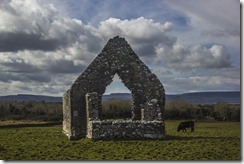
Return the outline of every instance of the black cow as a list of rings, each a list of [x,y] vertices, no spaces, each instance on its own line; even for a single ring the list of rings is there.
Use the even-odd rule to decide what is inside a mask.
[[[177,132],[180,132],[178,131],[183,130],[183,132],[187,132],[186,128],[191,128],[191,132],[194,132],[194,121],[186,121],[184,122],[180,122],[179,127],[178,125]]]

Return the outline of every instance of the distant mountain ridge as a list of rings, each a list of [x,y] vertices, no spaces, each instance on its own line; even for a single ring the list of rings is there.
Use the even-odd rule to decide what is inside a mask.
[[[105,101],[111,99],[117,99],[128,100],[132,99],[132,97],[131,93],[112,93],[108,95],[103,95],[103,98],[101,98]]]
[[[176,100],[182,100],[186,101],[190,103],[197,104],[214,104],[218,102],[219,101],[223,101],[227,103],[234,104],[240,104],[241,100],[239,91],[219,91],[217,92],[198,92],[179,94],[174,94],[176,95],[168,94],[166,96],[166,101],[170,102]],[[114,93],[112,94],[103,96],[103,100],[108,100],[113,98],[116,99],[125,99],[123,100],[130,99],[132,97],[130,93]]]
[[[241,102],[241,98],[240,91],[227,91],[225,92],[196,92],[192,93],[176,94],[174,95],[170,94],[166,95],[166,101],[171,102],[169,101],[178,100],[182,100],[195,104],[214,104],[218,102],[219,101],[223,101],[227,103],[236,104],[240,104]],[[25,102],[32,101],[39,102],[43,101],[48,102],[62,102],[62,97],[57,97],[38,95],[19,94],[17,95],[0,96],[0,101],[20,101],[18,102],[27,101]],[[110,100],[108,99],[113,99],[130,100],[133,96],[129,93],[114,93],[107,95],[103,95],[103,101]]]
[[[19,95],[14,95],[0,96],[0,101],[5,101],[9,102],[13,101],[24,102],[22,101],[28,102],[32,101],[37,102],[43,102],[41,101],[50,102],[62,102],[62,98],[60,97],[47,96],[41,95],[37,95],[21,94],[17,94]]]
[[[176,100],[178,99],[187,101],[194,104],[214,104],[218,102],[219,101],[221,101],[232,104],[240,104],[241,102],[241,96],[239,91],[226,91],[224,92],[198,92],[188,93],[173,95],[167,95],[166,98],[167,101],[171,101]]]

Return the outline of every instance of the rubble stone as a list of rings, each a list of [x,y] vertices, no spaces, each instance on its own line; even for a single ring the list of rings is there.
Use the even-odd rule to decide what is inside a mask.
[[[165,101],[165,91],[163,86],[155,74],[153,74],[150,70],[139,58],[132,49],[125,39],[117,36],[109,40],[101,52],[78,78],[74,81],[69,90],[64,93],[63,98],[63,131],[70,139],[93,138],[100,138],[111,136],[111,138],[125,136],[128,138],[158,138],[162,138],[165,134],[163,121]],[[111,83],[115,73],[119,76],[122,82],[132,93],[132,117],[130,122],[126,121],[122,122],[113,122],[109,123],[99,120],[99,115],[101,112],[102,107],[101,102],[107,86]],[[122,132],[119,132],[118,127],[123,127]],[[160,129],[153,132],[153,129]],[[145,129],[148,131],[144,134]],[[161,129],[157,128],[161,125]]]

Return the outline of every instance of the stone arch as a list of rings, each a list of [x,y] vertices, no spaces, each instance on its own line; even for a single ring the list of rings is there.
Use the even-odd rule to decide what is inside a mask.
[[[75,81],[67,92],[63,95],[63,112],[64,116],[63,125],[63,130],[70,139],[77,139],[86,137],[87,131],[86,101],[85,96],[88,93],[96,92],[98,97],[98,110],[101,110],[102,95],[105,93],[106,87],[113,81],[113,76],[117,73],[123,84],[132,92],[132,120],[141,120],[141,109],[145,107],[152,99],[156,99],[161,113],[164,113],[165,97],[165,92],[163,86],[159,80],[139,58],[132,49],[125,39],[117,36],[109,40],[101,52]],[[161,117],[163,121],[163,115]]]

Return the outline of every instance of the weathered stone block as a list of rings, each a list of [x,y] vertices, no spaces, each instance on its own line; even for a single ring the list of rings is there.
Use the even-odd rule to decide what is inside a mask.
[[[120,139],[141,139],[145,138],[154,139],[161,139],[165,138],[165,129],[164,124],[160,121],[108,121],[99,121],[92,121],[88,124],[91,124],[93,128],[89,129],[91,131],[89,131],[87,136],[88,138],[97,139],[115,139],[113,138]],[[127,128],[122,128],[122,127],[126,127]]]

